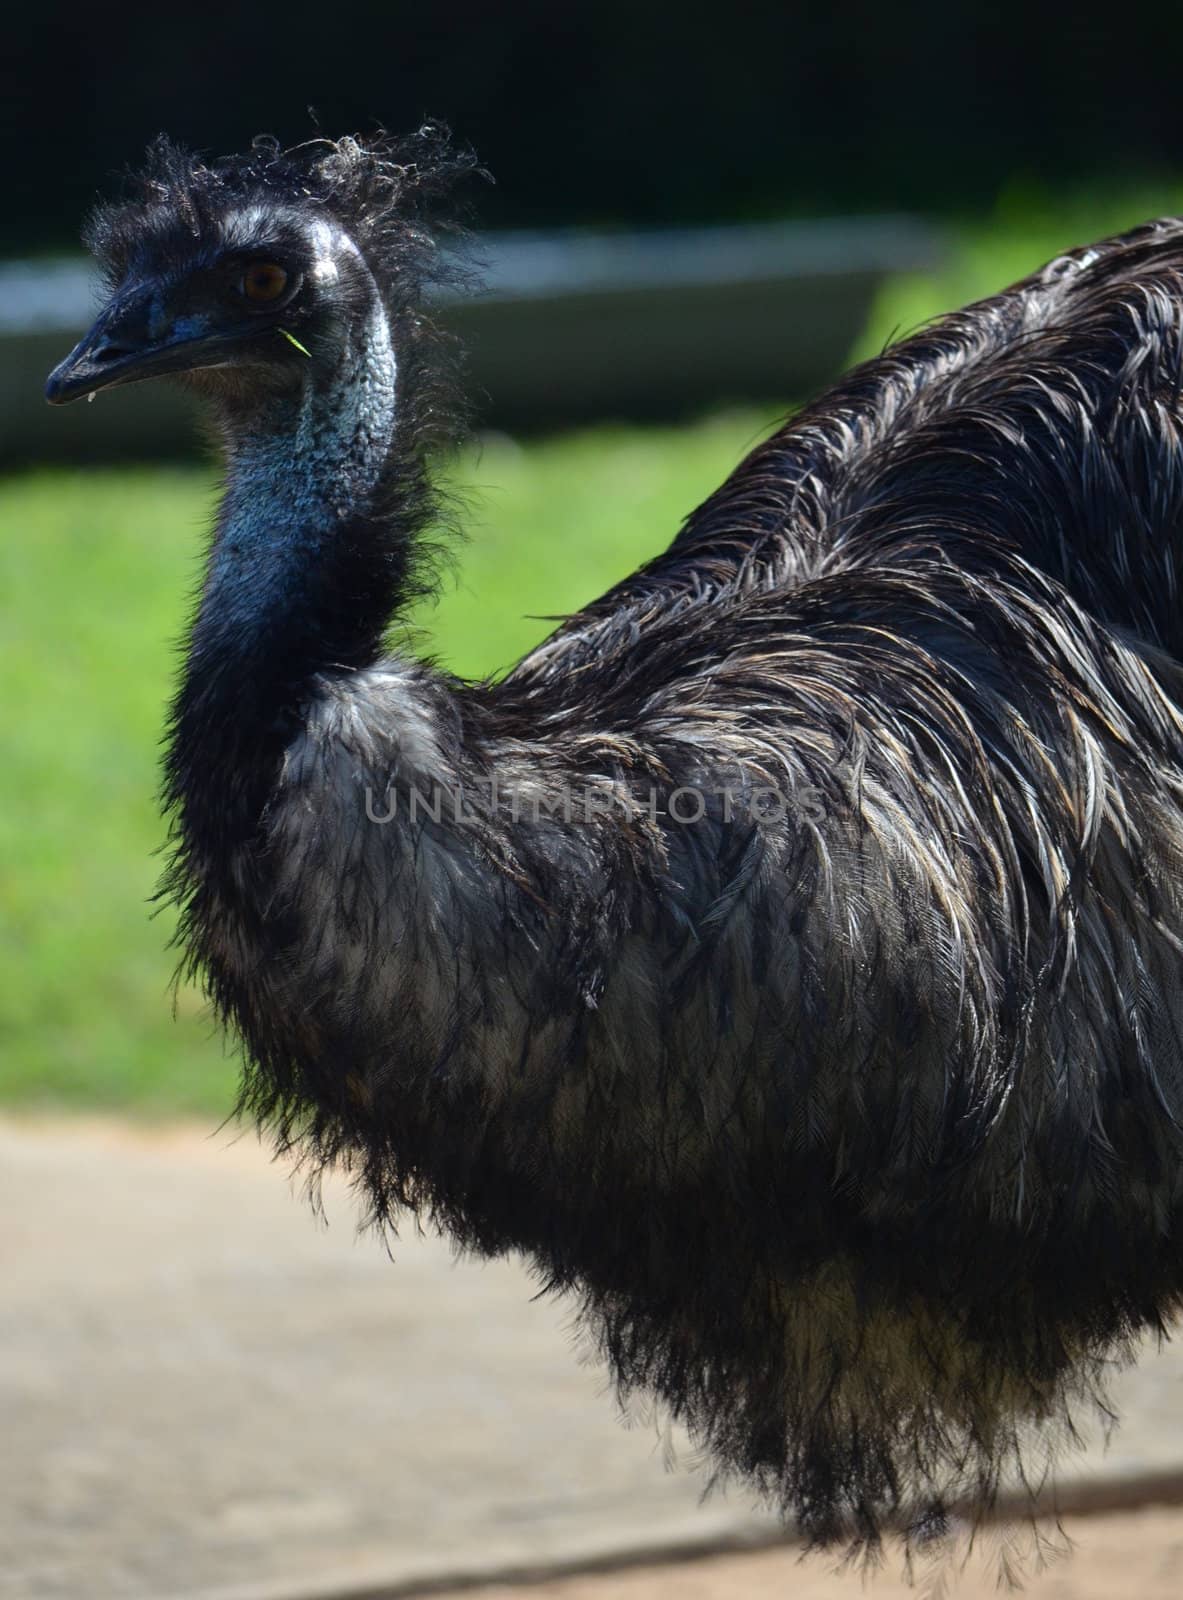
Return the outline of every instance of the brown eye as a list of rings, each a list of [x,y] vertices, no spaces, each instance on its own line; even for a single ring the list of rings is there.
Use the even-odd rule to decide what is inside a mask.
[[[283,294],[288,282],[288,274],[283,267],[274,262],[256,261],[247,266],[240,282],[240,291],[247,300],[260,305],[276,301]]]

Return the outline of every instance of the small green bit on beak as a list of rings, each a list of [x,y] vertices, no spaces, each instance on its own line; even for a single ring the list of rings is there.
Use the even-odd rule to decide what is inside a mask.
[[[285,328],[280,327],[277,331],[298,351],[307,358],[311,359],[311,353],[290,331]]]

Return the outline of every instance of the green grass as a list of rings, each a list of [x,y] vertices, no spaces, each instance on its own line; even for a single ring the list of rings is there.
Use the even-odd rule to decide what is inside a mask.
[[[954,309],[1002,289],[1066,250],[1125,230],[1154,217],[1183,213],[1183,182],[1165,177],[1117,191],[1053,194],[1030,182],[1013,185],[1001,198],[992,215],[966,220],[951,228],[945,260],[935,272],[891,279],[879,293],[867,326],[852,352],[854,360],[876,355],[886,344],[937,314]]]
[[[0,1099],[19,1104],[51,1103],[218,1116],[231,1105],[236,1068],[214,1035],[197,993],[180,991],[175,1021],[170,1008],[170,915],[150,916],[162,830],[155,799],[159,736],[213,490],[200,470],[144,470],[25,476],[0,483],[0,646],[4,692],[0,752]],[[470,676],[505,668],[552,627],[538,617],[576,609],[669,541],[682,517],[726,475],[769,420],[744,413],[677,430],[597,430],[524,447],[493,438],[466,459],[458,475],[469,534],[440,603],[417,616],[424,647],[452,669]]]
[[[4,695],[0,752],[0,1101],[221,1115],[231,1103],[236,1070],[213,1035],[198,995],[182,990],[175,1022],[170,1009],[169,916],[149,917],[162,831],[155,800],[158,739],[211,498],[210,479],[199,471],[138,471],[29,476],[0,483],[0,640]],[[721,480],[770,420],[744,413],[675,429],[596,430],[523,447],[494,438],[459,471],[470,541],[458,551],[457,577],[437,608],[418,616],[424,649],[466,676],[503,669],[550,629],[539,617],[575,609],[668,542],[683,515]],[[992,218],[961,225],[939,272],[887,284],[855,354],[866,355],[933,314],[996,290],[1062,250],[1156,214],[1183,209],[1183,185],[1165,183],[1106,197],[1053,200],[1028,188],[1008,194]]]

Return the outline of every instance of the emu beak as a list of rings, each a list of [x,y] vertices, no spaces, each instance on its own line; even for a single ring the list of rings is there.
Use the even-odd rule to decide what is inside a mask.
[[[141,286],[116,295],[80,342],[50,374],[46,384],[46,400],[53,405],[64,404],[98,390],[169,373],[217,364],[230,339],[188,322],[184,325],[160,314],[158,291]]]

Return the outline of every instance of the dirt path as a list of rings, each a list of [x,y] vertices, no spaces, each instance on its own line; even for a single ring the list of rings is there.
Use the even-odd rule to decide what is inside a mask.
[[[105,1124],[37,1124],[0,1119],[0,1600],[228,1600],[379,1593],[623,1557],[641,1551],[681,1552],[770,1533],[773,1525],[737,1493],[703,1502],[692,1449],[675,1436],[671,1471],[653,1425],[621,1427],[601,1370],[581,1364],[571,1346],[566,1305],[534,1298],[536,1286],[519,1262],[456,1263],[442,1242],[407,1235],[390,1261],[374,1237],[356,1238],[352,1198],[340,1182],[326,1188],[327,1227],[253,1140],[191,1131],[141,1133]],[[1147,1474],[1183,1473],[1183,1347],[1174,1345],[1120,1378],[1116,1393],[1126,1419],[1109,1452],[1072,1461],[1063,1476],[1072,1483],[1143,1484]],[[858,1578],[836,1580],[783,1550],[525,1591],[623,1600],[626,1595],[854,1594]],[[1156,1520],[1138,1521],[1113,1570],[1137,1572],[1137,1587],[1079,1590],[1079,1594],[1183,1595],[1175,1534]],[[1108,1569],[1090,1527],[1086,1557],[1049,1574],[1047,1596]],[[1175,1590],[1147,1587],[1172,1570]]]
[[[803,1560],[792,1549],[777,1549],[521,1586],[492,1585],[436,1598],[440,1600],[629,1600],[855,1600],[919,1600],[939,1592],[938,1571],[921,1571],[915,1588],[906,1586],[890,1562],[865,1585],[859,1572],[835,1573],[816,1557]],[[1065,1521],[1074,1549],[1025,1581],[1025,1600],[1180,1600],[1183,1595],[1183,1510],[1155,1509]],[[997,1548],[983,1560],[974,1558],[958,1579],[955,1569],[944,1569],[950,1600],[998,1600]]]

